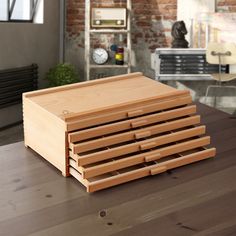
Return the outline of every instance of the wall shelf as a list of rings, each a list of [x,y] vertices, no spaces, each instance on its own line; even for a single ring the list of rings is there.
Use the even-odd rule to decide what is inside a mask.
[[[131,19],[131,0],[127,0],[126,2],[127,16],[127,28],[125,29],[116,29],[112,28],[108,29],[97,29],[91,28],[90,19],[91,15],[91,1],[89,0],[85,0],[85,51],[86,73],[86,80],[90,80],[90,71],[91,69],[112,68],[123,68],[127,69],[127,73],[131,73]],[[127,36],[126,50],[127,56],[126,55],[127,60],[125,65],[107,64],[101,65],[97,65],[91,64],[91,52],[92,54],[91,45],[91,37],[89,37],[93,34],[126,34]]]
[[[122,33],[128,33],[131,31],[123,29],[118,30],[120,29],[92,29],[88,31],[91,33],[105,33],[103,34],[110,33],[119,33],[117,34]]]
[[[127,64],[123,65],[119,65],[107,64],[102,65],[90,64],[90,68],[127,68],[130,66]]]

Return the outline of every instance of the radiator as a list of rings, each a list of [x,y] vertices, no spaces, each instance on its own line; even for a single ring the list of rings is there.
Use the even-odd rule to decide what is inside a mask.
[[[205,54],[207,50],[196,48],[157,48],[155,52],[155,64],[156,80],[172,80],[170,81],[176,80],[180,81],[187,80],[189,81],[212,80],[212,76],[210,74],[214,73],[218,73],[218,65],[211,65],[206,62]],[[222,67],[222,72],[227,73],[229,72],[229,66],[227,65]]]
[[[37,89],[38,73],[38,68],[37,64],[31,64],[33,65],[18,68],[14,68],[10,69],[0,70],[0,108],[5,108],[22,102],[22,93],[29,91],[35,90]]]

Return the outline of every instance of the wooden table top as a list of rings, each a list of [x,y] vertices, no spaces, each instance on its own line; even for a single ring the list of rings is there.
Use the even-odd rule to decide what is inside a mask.
[[[135,235],[139,236],[162,235],[180,236],[187,235],[235,235],[236,229],[236,144],[236,119],[230,119],[228,114],[216,110],[197,103],[198,111],[202,117],[202,123],[207,125],[207,132],[212,138],[212,146],[217,147],[217,154],[215,158],[185,166],[159,175],[141,179],[90,194],[86,193],[85,189],[79,182],[72,178],[64,178],[59,171],[30,149],[26,149],[22,142],[0,147],[0,235],[9,236],[29,235],[40,236],[48,235],[66,236],[78,236]]]

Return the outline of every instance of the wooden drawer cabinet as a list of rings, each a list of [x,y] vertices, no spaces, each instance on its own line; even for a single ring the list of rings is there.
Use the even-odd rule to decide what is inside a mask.
[[[192,100],[188,91],[180,91],[147,78],[140,73],[131,74],[113,77],[27,93],[23,94],[23,108],[25,145],[32,148],[61,171],[64,176],[73,176],[86,186],[88,193],[147,176],[161,173],[167,170],[215,156],[215,148],[206,148],[210,143],[210,136],[204,136],[206,127],[200,124],[200,116],[196,114],[196,106],[191,104]]]

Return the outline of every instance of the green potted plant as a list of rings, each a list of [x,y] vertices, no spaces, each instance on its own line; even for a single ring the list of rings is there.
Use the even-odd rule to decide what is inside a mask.
[[[52,87],[64,85],[79,82],[79,77],[76,71],[74,66],[68,63],[61,63],[50,69],[46,75],[46,80],[50,81],[49,82],[49,86]]]

